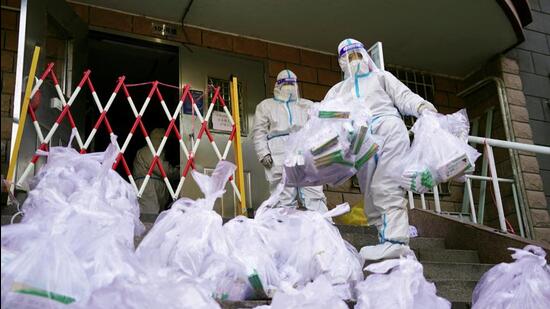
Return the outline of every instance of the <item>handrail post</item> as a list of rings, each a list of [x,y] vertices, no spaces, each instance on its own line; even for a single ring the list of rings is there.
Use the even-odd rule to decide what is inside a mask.
[[[492,149],[490,145],[486,143],[485,145],[486,153],[488,158],[489,164],[489,168],[491,175],[493,188],[495,197],[495,201],[498,215],[500,230],[505,233],[507,232],[504,211],[503,207],[501,194],[498,182],[498,177]]]
[[[436,185],[434,188],[433,186],[434,201],[435,205],[435,209],[436,213],[441,213],[441,208],[439,194],[438,188]]]
[[[410,209],[414,209],[415,207],[414,203],[414,199],[413,192],[412,191],[408,191],[408,193],[409,205]]]
[[[467,193],[469,201],[470,211],[471,219],[473,223],[477,223],[477,218],[475,210],[475,206],[473,197],[471,180],[467,176],[466,181],[466,185]]]

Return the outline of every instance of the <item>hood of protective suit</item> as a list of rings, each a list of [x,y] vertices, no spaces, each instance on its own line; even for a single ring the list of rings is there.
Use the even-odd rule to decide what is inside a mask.
[[[297,78],[296,74],[289,70],[285,69],[278,74],[274,89],[274,98],[277,100],[286,102],[291,101],[298,101],[299,97],[298,92]]]
[[[362,43],[353,39],[349,38],[344,40],[339,44],[338,49],[338,54],[339,64],[346,78],[352,76],[368,74],[370,72],[375,72],[379,71],[376,65],[367,52]],[[349,56],[354,53],[359,54],[361,59],[350,60]]]
[[[152,143],[155,149],[158,149],[163,138],[166,132],[164,129],[160,128],[155,128],[151,133],[149,137],[150,137]]]

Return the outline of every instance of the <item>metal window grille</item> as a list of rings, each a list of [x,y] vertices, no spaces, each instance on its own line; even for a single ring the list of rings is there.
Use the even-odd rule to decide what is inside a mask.
[[[220,96],[224,99],[225,103],[230,111],[232,110],[232,105],[230,91],[230,80],[211,77],[208,77],[208,83],[214,87],[220,87]],[[245,112],[246,101],[243,95],[243,86],[241,82],[238,82],[239,109],[240,119],[241,134],[246,136],[248,132],[248,125],[247,116]],[[215,91],[208,90],[208,102],[211,102]],[[223,108],[220,104],[216,104],[213,110],[216,111],[223,112]],[[213,130],[213,125],[212,120],[209,120],[209,128],[214,132],[218,131]],[[205,108],[208,108],[208,104],[204,104]],[[217,133],[229,133],[229,132],[219,132]]]
[[[410,89],[417,94],[428,101],[433,103],[434,93],[434,80],[432,75],[427,74],[420,72],[393,67],[388,67],[387,70],[395,76],[402,82]],[[410,129],[414,123],[414,118],[410,116],[405,116],[404,120],[408,128]]]

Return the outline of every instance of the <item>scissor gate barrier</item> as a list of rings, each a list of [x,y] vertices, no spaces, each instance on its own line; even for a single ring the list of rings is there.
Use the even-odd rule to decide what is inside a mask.
[[[218,160],[226,160],[236,133],[235,121],[220,93],[220,87],[212,87],[208,90],[214,92],[205,116],[198,107],[191,93],[189,84],[182,87],[182,95],[175,108],[171,111],[165,101],[161,91],[162,87],[180,89],[179,87],[166,84],[156,81],[134,84],[125,84],[125,75],[118,78],[113,91],[106,104],[102,104],[96,92],[92,82],[90,70],[85,71],[78,85],[67,101],[59,85],[54,69],[54,63],[49,63],[39,79],[34,86],[30,96],[31,100],[35,97],[47,77],[53,82],[57,95],[63,106],[53,125],[45,137],[39,124],[36,113],[37,106],[29,106],[28,112],[30,116],[40,144],[37,150],[48,151],[48,145],[59,126],[66,117],[81,153],[86,152],[103,123],[109,136],[115,135],[111,126],[107,115],[121,89],[131,109],[135,119],[129,133],[125,138],[121,148],[116,140],[119,153],[112,167],[114,170],[121,164],[130,182],[140,198],[148,183],[156,166],[159,169],[161,176],[172,198],[177,199],[190,170],[195,168],[194,160],[201,141],[205,134]],[[141,132],[153,157],[142,185],[138,188],[124,154],[139,127]],[[100,114],[89,135],[82,138],[77,127],[70,109],[74,105],[77,98],[86,85]],[[173,188],[159,159],[170,136],[174,136],[178,141],[180,147],[187,159],[176,189]],[[165,135],[157,149],[153,145],[142,119],[151,101],[158,100],[169,122]],[[216,103],[222,107],[232,126],[232,130],[222,154],[207,126]],[[190,150],[186,145],[182,136],[193,136],[181,133],[176,121],[180,112],[186,103],[191,105],[192,110],[200,121],[200,130]],[[133,87],[151,87],[141,109],[137,110],[129,90]],[[26,167],[16,183],[20,185],[27,178],[40,158],[36,153]],[[241,199],[240,192],[232,176],[230,182],[238,199]]]

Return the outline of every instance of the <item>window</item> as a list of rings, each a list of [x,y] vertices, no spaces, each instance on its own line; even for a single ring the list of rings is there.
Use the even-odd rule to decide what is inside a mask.
[[[423,98],[430,102],[433,102],[434,94],[434,81],[431,75],[415,71],[409,70],[393,67],[388,67],[386,71],[389,71],[414,92],[419,95]],[[410,116],[405,116],[404,120],[408,128],[410,129],[414,123],[414,118]]]
[[[220,86],[220,95],[223,99],[231,114],[232,112],[232,105],[230,91],[230,81],[226,79],[221,79],[212,77],[208,77],[208,84],[211,85],[215,88]],[[245,113],[245,105],[246,101],[243,95],[243,86],[242,82],[238,82],[238,86],[239,108],[240,119],[241,135],[246,136],[248,129],[247,115]],[[213,115],[209,121],[209,129],[212,129],[212,132],[223,133],[230,134],[226,130],[222,130],[214,129],[213,120],[212,122]],[[213,89],[209,89],[208,94],[208,103],[204,105],[206,110],[209,106],[209,104],[212,100],[215,92]],[[220,113],[224,113],[223,107],[219,104],[215,104],[213,110],[213,114],[217,112]]]

